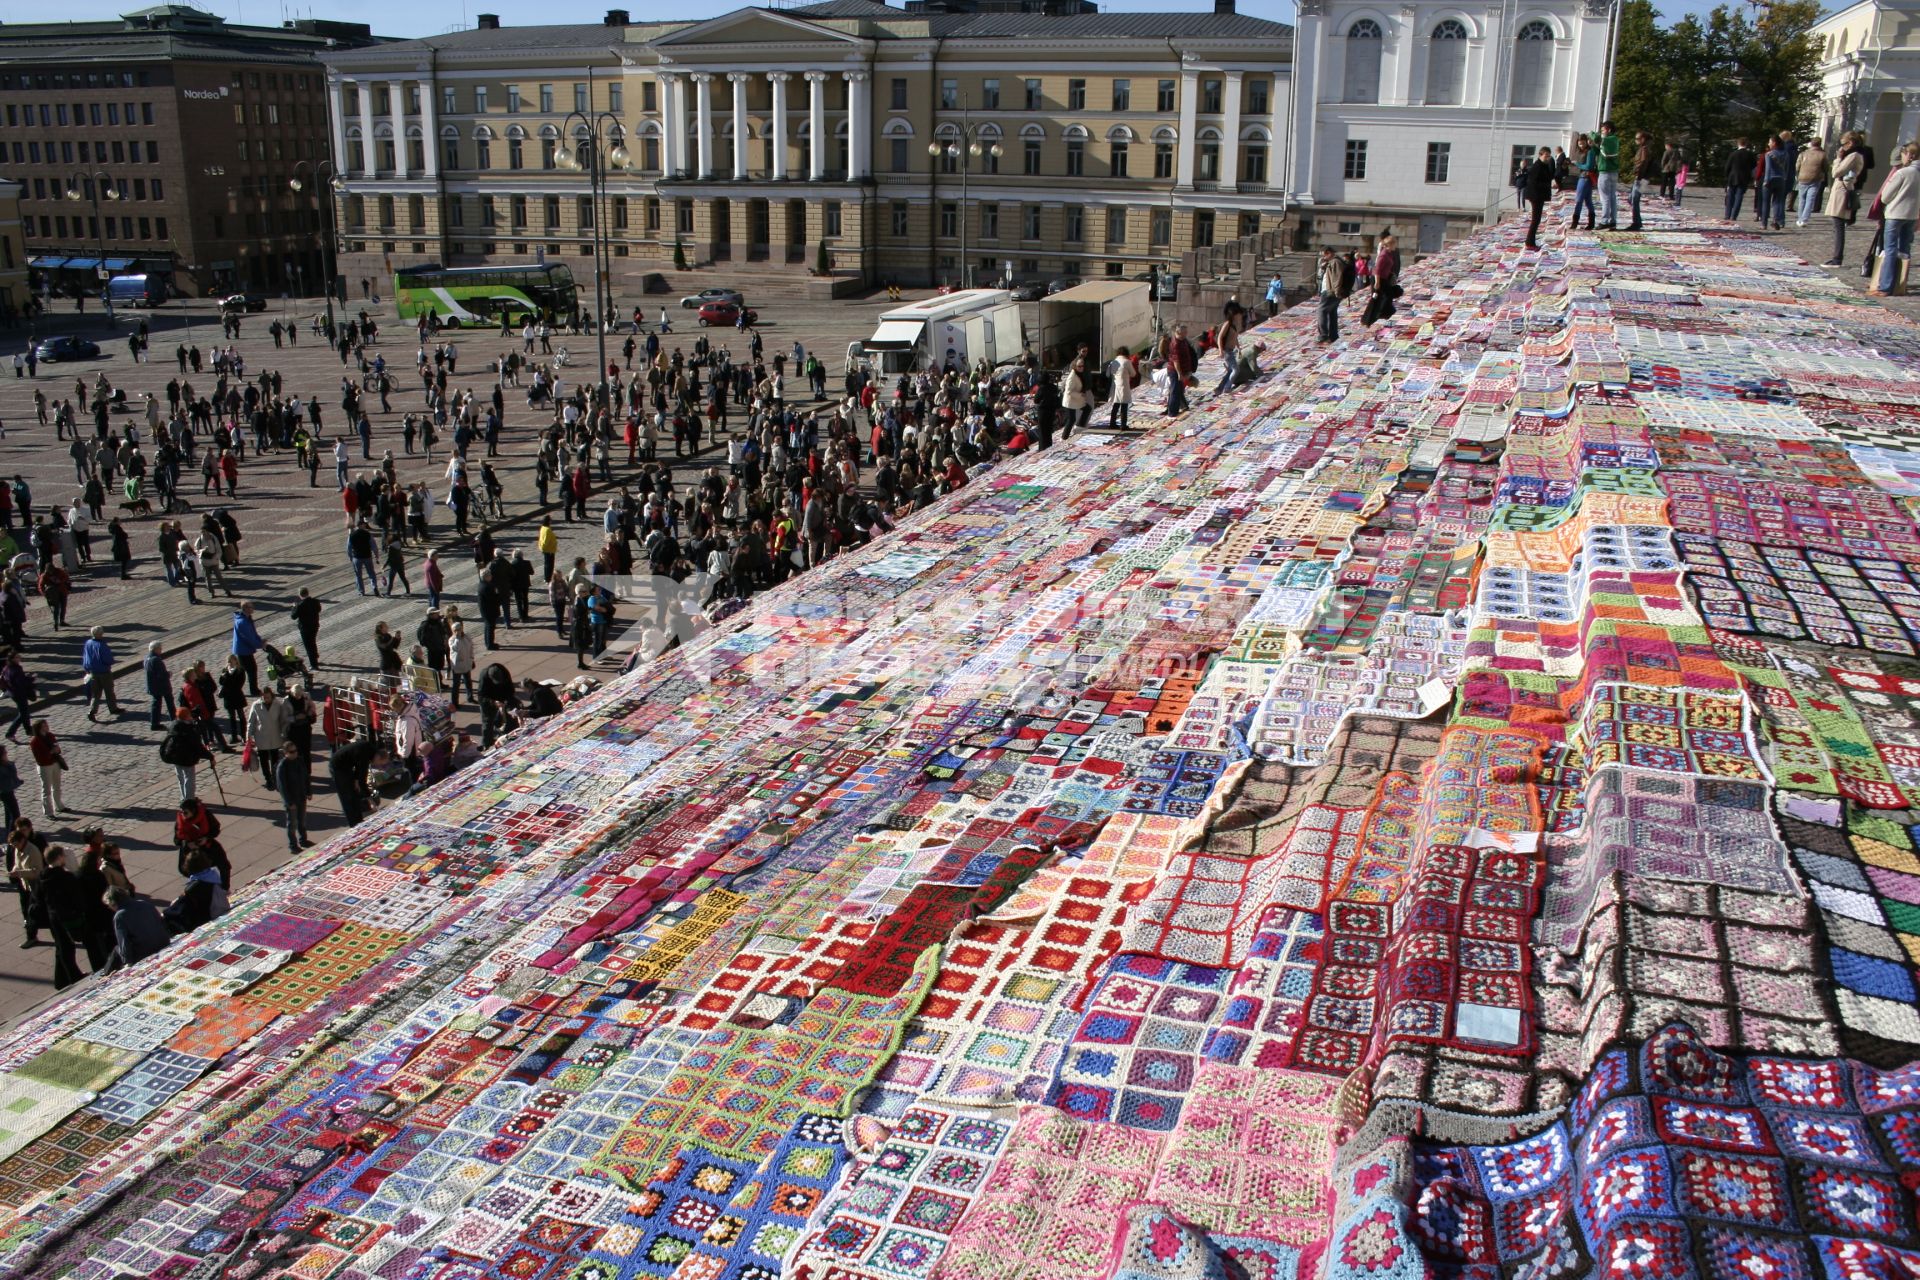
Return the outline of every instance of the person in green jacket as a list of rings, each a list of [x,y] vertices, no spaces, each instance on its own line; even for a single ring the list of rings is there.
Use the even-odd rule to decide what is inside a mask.
[[[1621,140],[1611,119],[1601,122],[1597,162],[1598,184],[1604,213],[1600,229],[1616,230],[1618,207],[1618,181],[1620,169],[1620,152]]]

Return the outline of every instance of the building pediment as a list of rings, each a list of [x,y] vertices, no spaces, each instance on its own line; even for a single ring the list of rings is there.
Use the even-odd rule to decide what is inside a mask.
[[[676,31],[649,42],[649,46],[662,54],[687,53],[705,46],[736,46],[757,44],[792,45],[798,42],[821,44],[841,43],[853,48],[865,47],[869,41],[833,28],[768,9],[744,8]]]

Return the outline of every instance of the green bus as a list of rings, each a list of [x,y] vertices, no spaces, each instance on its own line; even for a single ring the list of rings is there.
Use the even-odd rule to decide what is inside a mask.
[[[504,312],[510,326],[518,326],[527,317],[540,317],[556,323],[572,320],[579,304],[572,273],[565,264],[448,268],[433,265],[398,270],[393,281],[398,317],[411,322],[431,311],[448,327],[497,326]]]

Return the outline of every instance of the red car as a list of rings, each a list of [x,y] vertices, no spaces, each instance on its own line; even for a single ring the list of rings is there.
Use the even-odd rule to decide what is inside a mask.
[[[730,301],[714,301],[703,304],[698,310],[698,323],[704,327],[718,325],[731,327],[737,324],[743,312],[739,305]],[[744,313],[746,324],[751,325],[757,324],[757,311],[748,307]]]

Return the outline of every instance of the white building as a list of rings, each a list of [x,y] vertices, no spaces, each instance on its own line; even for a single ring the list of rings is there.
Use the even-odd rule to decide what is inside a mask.
[[[1812,31],[1822,44],[1819,132],[1831,147],[1843,131],[1857,129],[1866,132],[1881,166],[1885,167],[1895,146],[1920,138],[1920,0],[1862,0],[1823,19]]]

